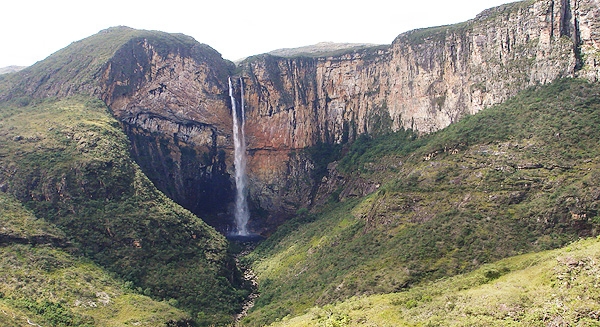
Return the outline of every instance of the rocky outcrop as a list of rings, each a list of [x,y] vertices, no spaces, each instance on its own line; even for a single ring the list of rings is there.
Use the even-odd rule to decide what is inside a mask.
[[[161,191],[188,209],[203,217],[213,225],[225,228],[213,215],[227,211],[227,206],[232,199],[230,174],[232,158],[229,154],[232,148],[231,133],[232,127],[228,102],[227,78],[234,69],[233,64],[224,60],[214,49],[195,43],[180,43],[167,47],[163,41],[149,38],[135,38],[119,48],[102,71],[102,98],[122,123],[131,141],[134,156],[144,171]]]

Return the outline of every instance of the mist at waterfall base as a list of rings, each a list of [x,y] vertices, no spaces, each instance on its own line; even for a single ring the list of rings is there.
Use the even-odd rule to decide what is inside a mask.
[[[250,217],[247,199],[247,183],[246,166],[247,158],[245,134],[244,128],[245,120],[244,91],[242,78],[239,79],[240,91],[240,107],[238,112],[237,102],[234,95],[232,82],[231,78],[228,79],[229,87],[229,95],[231,100],[233,124],[234,152],[235,185],[236,189],[234,215],[235,231],[228,237],[237,238],[250,238],[252,236],[248,230],[248,222]]]

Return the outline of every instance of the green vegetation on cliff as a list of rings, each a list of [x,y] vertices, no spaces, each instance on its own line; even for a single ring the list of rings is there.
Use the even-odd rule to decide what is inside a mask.
[[[199,43],[191,37],[181,34],[174,34],[157,31],[140,30],[120,26],[106,29],[92,36],[75,42],[51,55],[47,58],[15,74],[0,75],[0,100],[18,99],[21,104],[26,104],[36,98],[51,96],[68,96],[82,94],[98,96],[102,93],[105,69],[115,61],[132,61],[136,58],[129,58],[132,54],[132,45],[136,43],[146,43],[159,54],[166,57],[170,53],[177,53],[210,62],[222,61],[220,54],[207,45]],[[124,71],[132,80],[136,75],[144,72]],[[146,53],[136,53],[137,56],[149,55]]]
[[[259,279],[261,296],[244,323],[249,326],[259,326],[287,316],[301,315],[315,305],[325,305],[354,296],[396,292],[412,288],[425,282],[468,272],[506,257],[559,247],[580,237],[595,235],[599,221],[600,189],[600,85],[567,78],[552,84],[529,89],[503,104],[483,111],[434,134],[417,138],[412,133],[403,131],[371,139],[365,137],[357,140],[338,163],[347,180],[360,177],[380,184],[377,191],[363,198],[345,198],[317,210],[312,214],[304,212],[285,225],[248,257]]]
[[[288,58],[303,57],[321,58],[326,57],[341,56],[343,55],[361,51],[365,49],[371,49],[375,48],[380,49],[386,49],[390,46],[384,45],[380,45],[360,43],[344,43],[322,42],[317,44],[295,48],[287,48],[270,51],[268,54],[275,56]]]
[[[247,292],[239,288],[240,277],[224,237],[186,210],[174,203],[156,189],[130,157],[127,139],[119,125],[102,102],[88,97],[79,96],[61,99],[36,100],[26,106],[5,102],[0,108],[0,190],[10,194],[37,218],[25,217],[21,219],[4,220],[2,225],[3,235],[2,251],[24,253],[16,259],[35,261],[38,256],[63,256],[54,249],[46,250],[18,244],[40,239],[35,237],[36,233],[44,235],[41,239],[57,245],[69,243],[70,248],[123,279],[132,288],[155,299],[167,301],[189,312],[197,321],[227,322],[238,307]],[[60,305],[62,309],[73,310],[73,301],[57,302],[50,294],[46,301]],[[47,302],[29,305],[18,302],[12,303],[20,310],[36,311],[32,308]],[[38,301],[30,294],[22,294],[23,301]],[[4,261],[0,271],[11,271]],[[28,261],[18,261],[15,265],[26,266]],[[58,265],[71,265],[61,263],[62,259],[56,259]],[[85,272],[72,278],[84,278]],[[72,265],[80,267],[79,260]]]

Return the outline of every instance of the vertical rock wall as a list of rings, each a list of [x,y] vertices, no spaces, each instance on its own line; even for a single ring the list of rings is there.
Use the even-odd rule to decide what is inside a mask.
[[[312,164],[296,155],[305,148],[319,143],[346,143],[361,134],[372,134],[404,128],[429,133],[443,128],[465,116],[501,102],[529,86],[550,82],[560,77],[583,77],[592,80],[598,80],[599,3],[594,0],[540,0],[512,3],[484,11],[473,20],[460,24],[412,31],[401,35],[389,46],[370,48],[336,56],[312,58],[306,57],[286,58],[264,55],[251,58],[240,65],[247,84],[247,135],[252,153],[249,164],[251,175],[251,195],[261,206],[273,212],[284,212],[311,204],[311,194],[305,193],[321,181],[310,180]]]
[[[222,59],[216,51],[195,42],[167,46],[162,42],[147,38],[136,38],[122,46],[105,66],[102,75],[102,98],[121,122],[131,141],[133,155],[140,166],[158,188],[181,205],[202,217],[213,226],[225,231],[231,219],[226,215],[230,203],[233,199],[231,174],[232,166],[232,126],[228,102],[227,77],[233,73],[234,65]]]

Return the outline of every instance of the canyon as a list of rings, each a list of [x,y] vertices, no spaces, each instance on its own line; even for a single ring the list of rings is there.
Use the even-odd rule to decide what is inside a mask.
[[[414,31],[399,35],[390,46],[375,47],[331,57],[303,58],[284,58],[262,55],[240,64],[243,77],[248,75],[248,120],[249,148],[254,152],[249,164],[254,177],[253,199],[261,206],[273,209],[273,204],[266,199],[278,199],[276,210],[287,211],[295,207],[309,207],[315,199],[309,191],[318,188],[319,181],[305,179],[311,169],[310,161],[298,154],[298,150],[315,145],[319,142],[339,144],[352,141],[362,134],[374,135],[410,128],[422,134],[437,131],[466,116],[503,101],[526,87],[550,82],[561,77],[583,77],[594,81],[598,79],[596,56],[598,50],[597,3],[592,1],[527,1],[505,5],[485,11],[472,20],[461,24]],[[374,189],[360,184],[351,186],[356,190],[346,192],[361,195]]]
[[[405,32],[388,45],[321,44],[257,55],[236,63],[225,60],[218,51],[185,35],[114,26],[75,43],[20,71],[0,75],[0,247],[3,252],[0,289],[0,325],[13,321],[58,326],[53,319],[68,315],[72,325],[122,325],[191,326],[228,325],[261,326],[303,318],[308,326],[366,324],[364,313],[383,303],[394,312],[395,325],[422,310],[438,324],[452,316],[485,324],[493,318],[502,326],[509,318],[522,323],[598,321],[599,305],[588,287],[599,274],[588,274],[598,261],[600,212],[600,133],[599,4],[597,0],[526,0],[488,9],[467,22]],[[538,280],[544,289],[509,290],[510,299],[479,300],[482,310],[455,300],[460,291],[486,286],[489,290],[524,272],[517,280]],[[235,211],[251,214],[247,229],[241,224],[235,224]],[[521,270],[535,261],[540,270],[532,274]],[[574,288],[559,281],[582,279]],[[247,194],[248,208],[239,196]],[[139,311],[134,317],[119,313]]]

